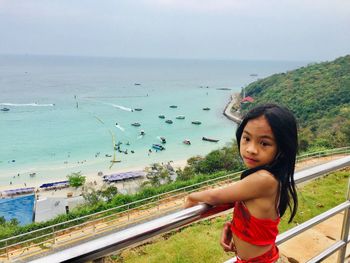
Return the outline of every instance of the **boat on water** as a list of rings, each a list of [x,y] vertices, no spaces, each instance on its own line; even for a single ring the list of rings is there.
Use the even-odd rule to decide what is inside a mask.
[[[203,110],[208,111],[211,109],[209,107],[205,107],[204,109],[203,107]]]
[[[185,119],[185,116],[184,115],[180,115],[175,118],[177,119],[181,119],[181,120]]]
[[[191,141],[188,139],[186,139],[182,142],[187,145],[191,145]]]
[[[165,115],[159,115],[158,117],[162,119],[166,118],[165,117]]]
[[[141,130],[140,133],[140,135],[143,135],[141,136],[145,135],[145,131],[143,130]]]
[[[140,86],[142,84],[140,83],[134,83],[135,86]]]
[[[199,121],[192,121],[191,123],[196,125],[200,125],[202,123]]]
[[[173,121],[168,119],[168,120],[165,121],[166,123],[171,124],[173,123]]]
[[[172,105],[168,107],[172,108],[177,108],[179,106],[174,105]]]
[[[141,124],[137,122],[133,123],[130,125],[137,127],[141,126]]]
[[[4,108],[0,109],[0,110],[5,112],[11,110],[8,108]]]
[[[219,140],[218,139],[214,139],[206,137],[202,137],[202,140],[212,142],[219,142]]]
[[[138,111],[142,111],[142,108],[136,108],[133,110]]]
[[[166,138],[164,137],[160,137],[161,143],[165,144],[166,142]]]
[[[152,144],[152,148],[156,149],[157,150],[161,150],[159,151],[165,150],[165,147],[159,144]]]

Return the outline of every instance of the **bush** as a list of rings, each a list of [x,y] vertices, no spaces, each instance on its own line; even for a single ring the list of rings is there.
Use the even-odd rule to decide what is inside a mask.
[[[82,186],[85,182],[86,181],[86,177],[81,174],[81,172],[76,172],[67,176],[69,183],[69,185],[76,188]]]

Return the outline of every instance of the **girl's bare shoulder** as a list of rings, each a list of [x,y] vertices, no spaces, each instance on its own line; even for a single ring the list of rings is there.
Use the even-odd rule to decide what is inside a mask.
[[[255,183],[261,186],[270,187],[274,187],[279,185],[278,181],[272,173],[266,170],[262,169],[263,170],[259,170],[253,173],[246,178],[251,177],[250,179],[254,181],[254,183]]]

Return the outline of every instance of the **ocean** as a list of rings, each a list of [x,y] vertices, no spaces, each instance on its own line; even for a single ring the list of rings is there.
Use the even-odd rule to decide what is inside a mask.
[[[101,171],[105,174],[109,173],[112,158],[122,162],[113,164],[112,170],[146,166],[152,163],[184,160],[196,155],[204,155],[233,141],[236,124],[224,117],[222,113],[232,94],[240,91],[242,87],[259,78],[304,66],[308,62],[268,61],[183,60],[167,59],[147,59],[12,55],[1,55],[0,60],[0,109],[6,108],[10,111],[0,111],[0,185],[18,184],[35,180],[48,182],[65,180],[67,175],[73,172],[94,173]],[[149,151],[154,143],[160,143],[160,137],[166,137],[165,151]],[[218,144],[201,140],[203,136],[219,139]],[[122,153],[114,150],[114,145],[119,142]],[[183,139],[190,139],[191,145],[184,145]],[[199,120],[202,125],[194,125],[190,122]],[[142,125],[136,128],[130,124],[138,122]],[[186,116],[183,120],[175,119],[180,115]],[[172,125],[164,122],[168,119],[173,120]],[[203,107],[209,107],[210,111],[204,111]],[[165,115],[165,119],[160,119],[158,115]],[[142,129],[145,133],[144,137],[140,135]],[[174,104],[178,108],[169,108]]]

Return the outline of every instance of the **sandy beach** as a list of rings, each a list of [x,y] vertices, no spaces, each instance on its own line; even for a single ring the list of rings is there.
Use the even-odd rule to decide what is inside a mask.
[[[73,196],[77,196],[81,194],[82,190],[81,187],[77,188],[72,187],[54,190],[43,190],[39,188],[41,184],[53,182],[47,178],[41,178],[32,181],[28,179],[26,183],[15,183],[11,185],[4,185],[0,186],[0,193],[6,190],[10,190],[29,187],[34,187],[40,197],[53,197],[51,196],[60,197],[67,197],[67,193],[72,193]],[[87,173],[81,174],[86,177],[86,185],[91,186],[97,189],[103,187],[106,183],[103,181],[103,177],[98,175],[98,171]],[[109,169],[107,174],[123,173],[123,172],[144,170],[147,167],[142,166],[130,168],[119,168],[117,163],[110,171]],[[187,165],[187,160],[180,160],[171,162],[171,164],[174,169],[183,168]],[[133,181],[128,181],[124,183],[116,183],[115,186],[119,189],[128,188]],[[64,176],[62,176],[62,182],[68,179]]]

